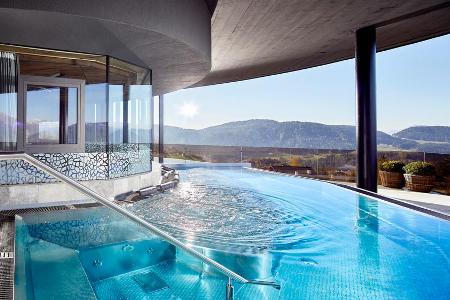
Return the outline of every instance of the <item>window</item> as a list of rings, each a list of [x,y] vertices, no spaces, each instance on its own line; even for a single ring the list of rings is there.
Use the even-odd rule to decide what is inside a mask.
[[[0,151],[15,151],[17,144],[17,81],[18,65],[17,56],[13,53],[0,51]]]
[[[36,76],[21,76],[19,82],[19,92],[23,115],[18,117],[23,125],[22,131],[23,135],[21,139],[23,151],[34,153],[75,152],[84,152],[84,128],[80,124],[84,124],[83,115],[83,98],[84,80],[46,77]]]
[[[152,132],[151,104],[152,100],[151,78],[151,70],[133,65],[114,58],[110,58],[109,71],[109,120],[110,144],[151,144]]]

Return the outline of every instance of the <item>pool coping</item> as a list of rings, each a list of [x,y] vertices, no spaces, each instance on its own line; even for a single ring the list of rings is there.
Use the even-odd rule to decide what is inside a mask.
[[[429,215],[448,221],[450,221],[450,215],[422,206],[398,199],[392,198],[373,192],[356,187],[344,184],[326,180],[313,178],[297,175],[289,174],[267,170],[255,168],[248,167],[244,167],[244,168],[252,171],[271,174],[304,179],[317,181],[330,184],[344,189],[349,190],[361,195],[367,196],[376,200],[379,200],[398,205],[404,207]]]

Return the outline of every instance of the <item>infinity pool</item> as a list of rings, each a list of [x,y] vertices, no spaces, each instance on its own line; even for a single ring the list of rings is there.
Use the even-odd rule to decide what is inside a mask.
[[[205,254],[247,278],[274,280],[281,284],[281,291],[266,287],[235,285],[236,299],[448,299],[450,294],[450,222],[389,203],[376,200],[330,184],[312,180],[276,175],[237,168],[218,169],[193,168],[180,171],[180,183],[174,190],[140,201],[127,208]],[[58,212],[24,215],[17,219],[16,290],[30,299],[50,299],[48,288],[53,285],[62,285],[68,299],[224,299],[226,279],[181,251],[149,234],[143,229],[105,208],[92,208]],[[60,281],[61,273],[70,278]]]

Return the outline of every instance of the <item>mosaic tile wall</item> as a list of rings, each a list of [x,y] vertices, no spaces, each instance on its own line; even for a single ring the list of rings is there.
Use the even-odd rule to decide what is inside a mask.
[[[72,220],[49,221],[44,223],[28,224],[28,229],[29,233],[32,237],[37,238],[66,247],[75,249],[115,243],[125,240],[145,238],[150,235],[143,228],[131,222],[124,222],[123,217],[112,214],[107,210],[94,209],[100,213],[88,219]],[[64,215],[65,211],[57,215]]]
[[[59,153],[33,154],[36,158],[64,174],[76,180],[97,180],[123,177],[151,171],[151,167],[152,153],[150,144],[124,144],[122,145],[109,145],[109,152],[95,152],[95,150],[106,149],[105,145],[88,145],[86,148],[87,153]],[[23,161],[0,161],[0,185],[6,185],[36,183],[43,183],[56,182],[57,180]]]
[[[109,145],[109,178],[117,178],[151,171],[151,167],[152,153],[150,144],[120,144],[116,145]]]

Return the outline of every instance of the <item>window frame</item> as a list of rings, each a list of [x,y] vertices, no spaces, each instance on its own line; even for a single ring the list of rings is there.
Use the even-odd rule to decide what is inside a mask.
[[[20,75],[18,85],[18,120],[19,124],[18,133],[18,150],[28,153],[70,153],[85,152],[85,135],[84,112],[84,95],[85,81],[77,79],[48,77],[42,76]],[[27,106],[27,85],[39,85],[51,87],[59,87],[78,88],[77,103],[77,144],[27,144],[25,140],[26,136],[27,116],[26,117]]]

